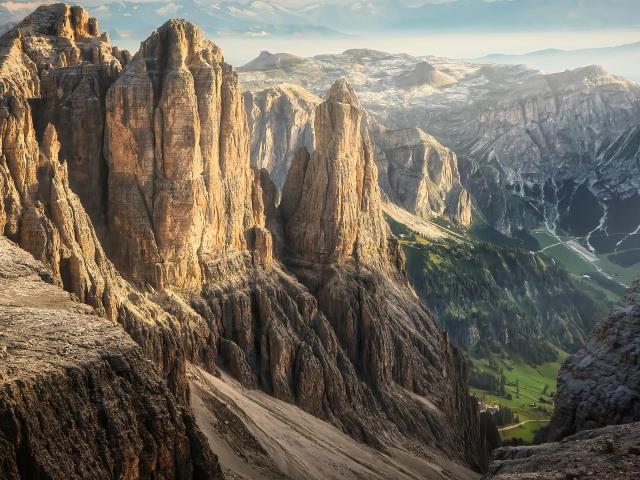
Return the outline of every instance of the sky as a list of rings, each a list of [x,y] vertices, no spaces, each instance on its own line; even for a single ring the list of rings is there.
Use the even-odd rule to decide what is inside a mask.
[[[640,0],[294,0],[86,0],[79,3],[89,9],[91,14],[99,18],[102,30],[109,32],[114,43],[134,51],[138,45],[152,30],[171,17],[182,17],[196,22],[208,36],[222,47],[227,59],[237,65],[244,64],[263,50],[280,51],[306,56],[324,53],[338,53],[350,48],[368,48],[419,55],[435,55],[459,58],[475,58],[494,53],[519,54],[545,49],[575,49],[613,46],[640,41]],[[19,19],[44,2],[28,0],[0,0],[0,24]]]

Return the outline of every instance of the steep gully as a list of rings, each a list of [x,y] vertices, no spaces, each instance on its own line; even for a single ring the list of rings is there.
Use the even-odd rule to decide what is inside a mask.
[[[120,326],[133,338],[180,404],[186,405],[191,394],[186,375],[187,361],[214,375],[225,369],[245,388],[258,388],[325,421],[379,451],[404,451],[404,462],[420,457],[437,463],[446,458],[476,469],[485,468],[489,447],[475,401],[468,395],[465,361],[407,285],[401,252],[383,220],[372,148],[355,93],[345,81],[336,82],[315,114],[317,140],[313,151],[299,150],[285,184],[279,209],[275,207],[276,189],[266,173],[249,168],[249,135],[237,77],[216,46],[187,21],[169,21],[150,36],[133,58],[111,46],[107,37],[98,33],[97,21],[80,8],[59,4],[41,8],[0,39],[0,137],[0,227],[5,235],[48,267],[52,281],[103,317]],[[151,478],[160,473],[173,478],[201,478],[191,469],[173,475],[162,462],[118,474],[120,478]],[[41,475],[63,478],[36,448],[29,459],[16,452],[8,460],[19,471],[34,463],[42,466]],[[217,475],[212,455],[176,446],[172,453],[188,466],[207,459],[208,475]],[[438,474],[464,478],[458,467],[448,466]],[[48,375],[29,378],[28,385],[38,389]],[[39,435],[54,436],[53,426],[41,424]],[[30,406],[20,406],[20,416],[35,415]],[[190,436],[200,435],[186,417]],[[36,433],[25,432],[27,442],[33,445]],[[131,369],[141,375],[143,367],[133,361]],[[88,462],[99,454],[88,452]]]

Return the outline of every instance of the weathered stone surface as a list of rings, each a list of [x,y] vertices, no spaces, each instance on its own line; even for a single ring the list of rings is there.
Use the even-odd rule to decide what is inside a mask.
[[[593,230],[589,243],[600,253],[636,248],[638,235],[629,235],[619,247],[620,233],[632,234],[640,223],[640,210],[638,148],[638,136],[632,133],[640,121],[640,88],[637,83],[611,74],[596,65],[563,72],[546,74],[520,65],[476,64],[461,60],[393,54],[367,49],[352,49],[339,54],[317,55],[297,64],[242,72],[241,79],[246,89],[261,90],[284,81],[302,86],[317,95],[324,93],[337,78],[346,77],[355,88],[363,104],[374,119],[389,129],[421,128],[458,155],[462,182],[472,196],[478,213],[489,223],[504,233],[515,235],[521,229],[548,225],[568,232],[574,237],[585,237]],[[397,84],[398,77],[412,78],[417,64],[426,60],[435,68],[455,78],[457,83],[447,88],[435,89],[426,83],[408,91]]]
[[[323,100],[295,85],[282,84],[259,92],[245,92],[244,96],[251,141],[251,160],[253,165],[259,168],[264,168],[270,172],[271,177],[280,190],[284,184],[288,170],[296,151],[300,148],[305,147],[310,151],[314,148],[314,127],[315,109]]]
[[[429,218],[434,215],[445,216],[455,223],[466,226],[471,222],[471,201],[468,191],[461,185],[457,158],[454,152],[444,147],[433,137],[416,128],[393,131],[385,129],[363,110],[362,124],[367,124],[379,173],[379,185],[392,202],[424,218]],[[251,156],[253,165],[268,170],[277,187],[282,190],[288,172],[298,151],[302,148],[313,151],[315,143],[315,110],[322,100],[300,87],[288,84],[281,84],[256,92],[246,91],[244,95],[251,138]]]
[[[190,414],[176,400],[150,363],[145,360],[139,347],[123,332],[106,319],[96,316],[91,308],[72,301],[69,294],[53,285],[53,275],[5,238],[0,236],[0,433],[0,475],[3,479],[46,478],[56,479],[79,478],[85,479],[116,478],[131,480],[160,478],[185,479],[209,479],[222,478],[220,467]]]
[[[104,100],[107,88],[113,83],[130,56],[128,52],[120,50],[110,44],[108,36],[99,32],[97,19],[90,17],[86,10],[63,3],[40,8],[9,32],[2,40],[5,45],[11,44],[23,54],[22,67],[28,70],[34,83],[30,97],[36,104],[32,113],[37,137],[41,138],[48,123],[55,126],[61,141],[61,157],[68,163],[70,183],[94,220],[99,220],[105,207],[106,163],[102,153],[104,120]],[[8,62],[16,62],[17,58]]]
[[[69,167],[93,169],[90,162],[66,162],[59,156],[62,150],[55,127],[47,122],[37,134],[37,118],[46,119],[43,103],[38,101],[46,77],[57,70],[39,70],[39,66],[55,63],[65,65],[74,57],[80,68],[94,69],[82,56],[84,41],[93,42],[92,38],[82,36],[89,31],[97,31],[97,23],[82,20],[88,15],[63,5],[41,7],[20,25],[0,39],[0,47],[4,54],[0,61],[0,204],[4,208],[0,218],[0,228],[3,233],[47,265],[53,273],[55,282],[108,318],[121,324],[142,347],[145,354],[163,374],[177,397],[186,400],[187,388],[184,378],[184,360],[180,341],[171,332],[181,331],[177,320],[131,289],[106,257],[91,220],[69,183]],[[72,151],[78,146],[67,136],[66,152]],[[70,55],[80,49],[79,56]]]
[[[373,160],[371,143],[363,121],[363,112],[352,88],[343,80],[338,80],[330,89],[327,100],[318,106],[315,116],[316,146],[310,161],[306,162],[298,155],[295,159],[304,163],[295,166],[294,175],[285,182],[282,195],[285,206],[282,210],[286,245],[290,255],[300,260],[321,263],[339,262],[354,258],[363,263],[377,263],[386,261],[388,229],[382,215],[377,182],[377,171]]]
[[[250,198],[252,177],[249,165],[248,135],[242,97],[236,76],[229,65],[225,64],[219,48],[203,37],[197,27],[185,21],[170,20],[142,43],[140,50],[108,93],[107,104],[106,152],[109,164],[109,229],[112,254],[118,267],[134,281],[160,287],[172,285],[187,288],[197,288],[202,280],[201,257],[215,257],[246,248],[244,235],[251,212]]]
[[[602,480],[633,480],[638,478],[640,453],[640,422],[626,425],[614,426],[584,431],[566,438],[561,442],[546,443],[541,445],[518,447],[504,447],[494,451],[494,461],[490,467],[491,473],[482,479],[509,480],[569,480],[587,478]]]
[[[558,440],[579,431],[617,424],[640,421],[640,336],[640,283],[636,282],[628,291],[623,300],[612,312],[610,316],[596,327],[584,348],[567,359],[559,372],[554,415],[549,427],[548,436],[549,440]]]
[[[319,309],[324,315],[357,375],[374,394],[376,404],[382,405],[387,417],[403,435],[431,444],[437,438],[463,454],[469,462],[481,468],[487,445],[470,446],[465,438],[482,438],[475,402],[466,393],[466,369],[462,358],[408,286],[404,272],[404,260],[396,239],[392,237],[382,217],[380,194],[367,130],[362,123],[362,110],[352,89],[345,81],[339,79],[329,91],[328,98],[316,111],[316,149],[311,156],[303,149],[296,155],[284,187],[280,208],[285,232],[285,256],[287,265],[316,296]]]
[[[454,152],[442,146],[435,138],[416,128],[392,131],[381,128],[374,132],[374,141],[377,147],[376,162],[380,176],[379,184],[393,202],[423,218],[429,218],[434,215],[445,216],[457,223],[466,226],[471,223],[471,203],[469,193],[461,184],[457,158]]]

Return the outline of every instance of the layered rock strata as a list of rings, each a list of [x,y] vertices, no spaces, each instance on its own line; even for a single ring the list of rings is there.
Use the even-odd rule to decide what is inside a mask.
[[[124,280],[108,259],[93,223],[71,185],[70,178],[80,179],[93,169],[87,161],[74,162],[60,156],[62,149],[72,156],[86,151],[67,136],[64,150],[54,124],[39,125],[38,119],[47,119],[48,113],[54,112],[57,118],[86,114],[84,99],[57,107],[53,98],[42,98],[43,86],[52,75],[63,79],[65,72],[95,72],[98,67],[84,56],[87,44],[107,48],[101,37],[90,37],[97,34],[97,21],[90,19],[85,11],[62,4],[40,8],[0,39],[3,54],[0,64],[0,231],[45,264],[52,272],[55,282],[108,318],[121,324],[141,346],[145,354],[165,377],[176,397],[186,400],[187,386],[184,377],[183,343],[180,322],[134,289]],[[86,137],[78,132],[78,138],[93,138],[95,124],[89,123]],[[113,73],[119,69],[113,58],[110,62]],[[64,105],[74,107],[67,112]]]
[[[126,70],[109,91],[107,102],[107,126],[105,140],[109,165],[109,227],[116,263],[132,280],[162,288],[165,284],[194,289],[203,281],[199,263],[202,257],[216,257],[246,248],[244,235],[250,221],[251,173],[248,161],[248,135],[242,99],[236,75],[223,59],[220,49],[205,38],[195,26],[185,21],[170,21],[155,32],[144,42]]]

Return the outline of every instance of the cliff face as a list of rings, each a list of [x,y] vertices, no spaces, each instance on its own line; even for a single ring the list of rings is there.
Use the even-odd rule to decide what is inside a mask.
[[[300,151],[290,170],[281,205],[276,209],[277,190],[266,172],[250,169],[248,127],[235,73],[224,61],[220,50],[187,21],[170,21],[153,33],[130,62],[123,58],[94,83],[88,101],[104,106],[104,118],[72,101],[83,89],[61,87],[63,104],[41,95],[44,76],[58,74],[36,69],[19,33],[2,37],[1,86],[0,202],[2,232],[51,267],[53,281],[127,330],[182,404],[187,404],[186,360],[213,374],[225,368],[247,388],[260,388],[276,398],[294,404],[376,448],[402,447],[426,458],[434,452],[478,469],[484,468],[488,452],[475,401],[468,396],[464,360],[407,285],[402,254],[383,220],[375,165],[361,107],[350,85],[339,80],[315,113],[316,138],[314,152]],[[47,19],[46,31],[67,35],[66,25],[79,25],[74,42],[97,25],[78,10],[55,6],[40,8],[34,18]],[[97,164],[104,197],[76,196],[71,178],[82,179]],[[93,133],[84,138],[64,123],[77,112]],[[102,72],[102,62],[82,57],[77,72]],[[79,138],[92,142],[104,124],[104,153],[87,147]],[[39,33],[38,41],[54,52],[65,41]]]
[[[413,213],[427,219],[435,215],[444,216],[456,223],[466,226],[471,223],[471,201],[468,191],[461,184],[457,158],[454,152],[444,147],[434,138],[419,129],[388,130],[381,126],[363,110],[363,117],[360,121],[369,131],[370,143],[378,170],[380,187],[391,201]],[[253,165],[268,170],[277,187],[282,190],[289,169],[300,147],[312,151],[316,142],[315,111],[322,100],[298,86],[286,84],[279,85],[257,92],[248,91],[244,93],[252,144],[251,155]]]
[[[164,284],[193,288],[201,283],[200,258],[220,256],[245,247],[244,231],[250,212],[251,173],[248,163],[248,136],[242,100],[236,76],[223,59],[219,48],[204,38],[196,27],[184,21],[169,21],[145,41],[127,69],[109,91],[107,102],[107,125],[105,141],[109,167],[109,228],[116,262],[134,281],[162,288]]]
[[[640,372],[637,365],[640,360],[640,286],[637,282],[628,291],[620,305],[614,308],[610,316],[596,327],[584,348],[566,360],[559,373],[554,416],[549,427],[548,439],[557,440],[579,431],[624,423],[640,421]]]
[[[3,76],[4,81],[9,83],[24,96],[32,99],[33,107],[31,113],[36,136],[40,141],[48,124],[54,125],[60,139],[61,155],[69,164],[69,180],[74,192],[79,195],[86,209],[95,221],[100,221],[103,213],[106,181],[105,162],[103,155],[104,101],[107,89],[115,80],[129,58],[129,53],[111,45],[107,34],[100,34],[97,20],[90,17],[84,9],[63,4],[57,4],[50,7],[38,9],[23,22],[6,34],[2,39],[3,48],[12,53],[4,61],[6,72],[14,75]]]
[[[87,144],[73,140],[100,137],[99,132],[92,131],[96,124],[87,121],[87,128],[61,139],[53,123],[40,126],[38,119],[83,118],[97,113],[85,107],[94,103],[92,95],[68,103],[63,86],[59,89],[62,104],[57,104],[57,97],[42,97],[44,85],[52,78],[68,79],[65,75],[79,75],[89,84],[94,73],[103,71],[116,72],[120,65],[115,58],[107,61],[107,45],[102,37],[97,37],[97,20],[89,18],[84,10],[58,4],[39,8],[21,24],[0,39],[0,47],[5,54],[0,61],[0,105],[3,113],[0,117],[1,142],[0,147],[0,228],[3,233],[48,266],[53,273],[55,282],[108,318],[121,324],[141,346],[146,355],[166,378],[173,392],[181,399],[186,400],[187,389],[184,373],[184,355],[180,338],[182,327],[180,321],[131,288],[107,258],[100,239],[83,204],[95,205],[99,198],[94,191],[79,189],[87,194],[82,202],[75,192],[69,178],[75,178],[81,184],[88,171],[105,169],[104,162],[97,166],[93,163],[105,160],[97,152],[86,148]],[[97,60],[86,53],[96,50],[103,53]],[[70,96],[80,95],[83,90],[74,89]],[[62,150],[77,162],[60,156]],[[68,125],[62,122],[61,129],[66,132]],[[118,53],[117,49],[110,47],[108,51]],[[60,140],[66,140],[63,149]],[[91,152],[91,158],[82,155]]]
[[[253,166],[268,170],[272,179],[278,188],[282,189],[289,168],[297,150],[303,146],[312,151],[314,143],[314,125],[315,109],[322,100],[298,86],[282,84],[259,92],[245,91],[244,96],[251,141],[251,161]]]
[[[454,152],[442,146],[435,138],[416,128],[392,131],[382,129],[373,136],[379,151],[375,158],[381,175],[380,184],[391,200],[410,212],[427,219],[434,215],[444,216],[461,225],[468,226],[471,222],[471,201],[468,191],[461,185],[457,158]]]
[[[340,79],[330,88],[327,100],[318,107],[316,113],[316,150],[310,155],[303,149],[295,158],[286,181],[279,210],[283,220],[285,244],[284,253],[285,263],[315,293],[319,308],[326,316],[355,371],[367,384],[401,433],[431,443],[439,429],[444,432],[440,439],[463,451],[471,463],[480,464],[484,447],[466,445],[459,432],[471,437],[481,435],[479,422],[466,416],[456,416],[455,411],[471,411],[475,408],[465,392],[466,371],[462,357],[451,347],[445,334],[439,330],[430,314],[420,303],[406,283],[402,253],[383,219],[376,171],[367,130],[362,123],[363,111],[351,87]],[[438,421],[417,397],[428,398],[443,415]],[[416,414],[427,421],[415,430],[406,428]]]
[[[295,161],[301,163],[293,169],[294,174],[287,178],[283,191],[282,208],[286,245],[291,255],[298,259],[320,263],[339,262],[355,257],[361,263],[377,262],[386,257],[387,228],[382,216],[377,183],[377,172],[373,160],[371,143],[363,121],[363,113],[353,90],[344,80],[339,80],[330,88],[327,100],[318,106],[315,116],[316,146],[310,159],[303,155],[297,155]]]
[[[52,284],[53,275],[5,238],[0,236],[0,313],[2,332],[0,339],[0,475],[3,479],[41,478],[118,478],[130,480],[159,478],[192,479],[223,478],[216,457],[211,454],[205,439],[195,426],[194,418],[177,402],[151,364],[145,360],[140,349],[126,334],[106,320],[95,315],[91,308],[73,301],[68,294]]]

